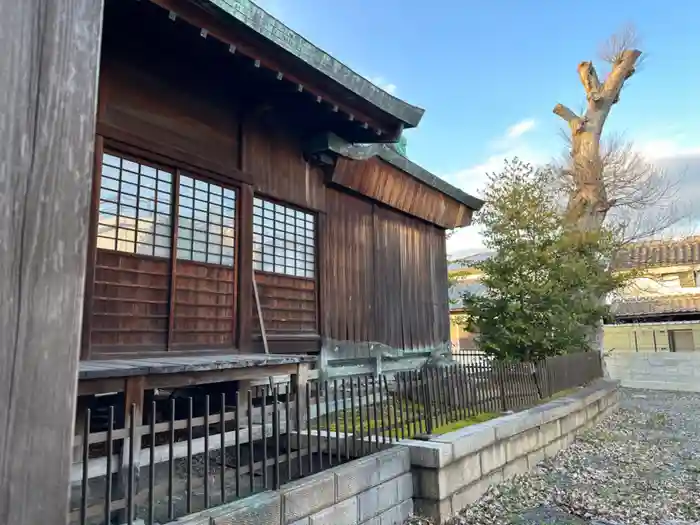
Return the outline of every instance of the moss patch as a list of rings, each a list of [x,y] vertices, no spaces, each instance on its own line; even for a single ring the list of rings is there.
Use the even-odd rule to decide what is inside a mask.
[[[537,403],[539,405],[558,399],[569,395],[579,390],[576,386],[575,388],[566,389],[558,392],[547,398],[543,399]]]
[[[494,413],[481,413],[463,420],[457,421],[443,425],[433,430],[432,434],[435,435],[443,434],[454,431],[476,424],[485,422],[495,418],[500,417],[500,414]]]
[[[368,435],[378,435],[395,438],[409,438],[422,434],[428,434],[427,421],[429,414],[425,407],[421,404],[405,398],[399,399],[397,395],[395,404],[393,396],[389,396],[388,400],[384,398],[381,406],[363,406],[361,418],[359,407],[355,408],[354,413],[349,409],[345,412],[339,411],[336,418],[334,413],[328,418],[321,416],[320,420],[312,422],[312,426],[318,429]],[[460,419],[461,409],[447,409],[441,414],[432,413],[432,428],[430,434],[435,435],[445,433],[489,420],[499,416],[495,413],[479,413],[464,419]],[[455,420],[451,422],[439,425],[437,421]]]

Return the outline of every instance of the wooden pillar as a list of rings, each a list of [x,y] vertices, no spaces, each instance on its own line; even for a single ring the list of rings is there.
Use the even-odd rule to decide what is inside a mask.
[[[67,493],[70,472],[84,286],[99,57],[102,28],[102,0],[27,0],[20,2],[1,0],[0,5],[0,199],[0,524],[33,525],[40,523],[63,523],[68,511]]]
[[[93,318],[92,309],[95,285],[95,273],[97,246],[97,237],[99,217],[99,202],[102,158],[104,150],[104,139],[100,136],[96,136],[94,150],[89,222],[88,239],[86,260],[85,289],[80,360],[89,360],[91,352],[91,327]]]
[[[123,441],[123,446],[120,453],[119,471],[114,488],[117,500],[123,498],[127,499],[127,506],[120,514],[120,523],[131,523],[130,518],[133,522],[134,517],[133,510],[130,516],[128,505],[130,490],[134,495],[138,493],[140,466],[141,434],[138,429],[143,425],[144,395],[145,376],[132,376],[125,379],[124,394],[124,428],[128,435]],[[130,438],[133,433],[133,439]]]
[[[306,421],[306,388],[308,383],[309,367],[309,363],[298,363],[296,372],[291,379],[290,383],[294,384],[296,388],[296,409],[301,416],[300,419],[294,418],[295,421],[300,420],[303,428]],[[297,431],[302,431],[300,427]]]
[[[243,424],[243,419],[247,417],[248,418],[252,418],[252,414],[247,414],[248,402],[248,391],[253,388],[252,381],[248,380],[238,380],[238,390],[239,394],[238,403],[236,407],[237,412],[239,415],[239,421],[242,428],[246,428],[248,424]]]
[[[253,294],[252,288],[253,270],[252,258],[253,246],[253,201],[254,195],[252,186],[245,184],[241,186],[238,210],[239,233],[238,246],[238,329],[237,346],[241,352],[248,353],[252,351],[252,312],[253,304],[252,300]]]

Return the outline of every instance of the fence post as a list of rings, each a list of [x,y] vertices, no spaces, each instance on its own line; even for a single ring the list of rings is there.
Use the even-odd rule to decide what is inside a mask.
[[[497,376],[499,381],[500,391],[501,393],[502,411],[505,412],[508,410],[507,405],[506,393],[505,388],[505,372],[504,363],[498,361],[497,366]]]
[[[535,384],[537,391],[538,397],[540,400],[543,399],[543,394],[542,387],[540,383],[540,369],[539,362],[531,362],[529,363],[531,371]]]
[[[425,367],[421,371],[421,387],[423,390],[423,396],[425,403],[424,409],[426,416],[426,433],[431,434],[433,430],[433,408],[432,404],[433,402],[430,385],[430,375]]]
[[[138,493],[140,469],[141,433],[140,428],[143,422],[144,386],[145,376],[135,376],[125,379],[124,396],[124,430],[129,437],[124,437],[119,459],[119,470],[114,487],[117,499],[124,499],[126,505],[119,511],[118,516],[121,522],[127,523],[129,519],[133,520],[133,495]]]

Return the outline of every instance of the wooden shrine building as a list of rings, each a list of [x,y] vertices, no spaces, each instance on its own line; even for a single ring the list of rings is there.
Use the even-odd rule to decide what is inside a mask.
[[[482,202],[451,186],[399,154],[392,148],[404,129],[417,126],[424,111],[386,93],[298,35],[248,0],[105,0],[103,24],[93,186],[81,360],[94,362],[95,371],[103,360],[263,353],[254,279],[271,354],[314,354],[328,341],[384,343],[394,348],[429,348],[450,342],[445,229],[466,226]]]

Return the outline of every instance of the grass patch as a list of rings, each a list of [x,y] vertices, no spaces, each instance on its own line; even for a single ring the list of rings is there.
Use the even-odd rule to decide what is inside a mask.
[[[410,437],[425,431],[425,421],[427,417],[427,412],[421,404],[404,399],[394,405],[391,399],[384,399],[381,405],[363,405],[361,412],[358,406],[354,410],[338,411],[337,419],[333,413],[327,418],[323,415],[314,427],[333,431],[369,435],[379,435],[395,438]],[[420,420],[422,420],[422,430],[421,427]]]
[[[443,434],[454,431],[476,424],[482,423],[498,417],[502,414],[492,413],[481,413],[463,420],[453,422],[438,427],[433,430],[432,434]]]

